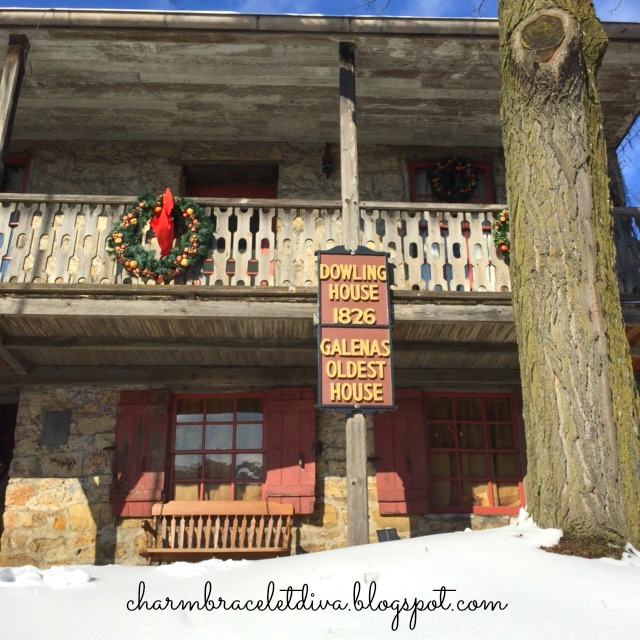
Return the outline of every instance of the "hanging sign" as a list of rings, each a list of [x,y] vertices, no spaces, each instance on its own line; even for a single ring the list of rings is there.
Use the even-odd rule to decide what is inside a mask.
[[[331,250],[318,252],[319,312],[318,346],[319,350],[319,398],[318,407],[351,413],[355,411],[370,413],[394,408],[394,401],[391,356],[391,321],[389,297],[387,254],[360,247],[354,253],[339,247]]]

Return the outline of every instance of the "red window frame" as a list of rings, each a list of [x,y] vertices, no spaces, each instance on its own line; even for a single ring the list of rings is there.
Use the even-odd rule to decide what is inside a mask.
[[[235,484],[261,484],[261,500],[265,500],[265,490],[267,470],[266,422],[265,418],[267,407],[267,395],[263,393],[229,393],[227,394],[178,394],[173,396],[171,408],[171,433],[168,460],[168,490],[170,500],[174,500],[174,487],[176,483],[198,485],[198,501],[204,500],[204,487],[207,482],[212,483],[218,482],[230,485],[230,495],[229,500],[235,501]],[[175,478],[175,455],[203,455],[209,454],[228,454],[232,455],[231,472],[231,478],[221,479],[205,478],[205,465],[202,463],[200,478],[196,480]],[[221,424],[229,424],[228,422],[208,423],[206,419],[206,409],[205,402],[212,399],[234,400],[232,445],[231,449],[205,449],[206,425]],[[201,400],[203,404],[202,424],[202,448],[190,450],[176,450],[177,410],[179,401],[184,399]],[[243,398],[260,399],[262,403],[262,447],[258,449],[236,449],[236,432],[238,424],[255,424],[257,420],[237,421],[237,400]],[[244,481],[239,481],[234,477],[235,457],[238,453],[245,454],[257,453],[263,455],[262,476],[260,480],[255,479]],[[179,423],[189,425],[197,424],[197,422]]]
[[[23,171],[22,181],[19,190],[15,193],[25,193],[27,188],[30,166],[30,157],[8,157],[4,162],[3,173],[9,165],[22,166],[24,170]]]
[[[427,482],[429,494],[429,513],[471,513],[479,515],[518,515],[520,508],[526,504],[525,500],[517,417],[516,413],[517,399],[514,394],[504,393],[433,392],[426,392],[423,396],[423,410],[425,434],[425,443],[427,458]],[[437,480],[457,483],[458,493],[458,506],[451,505],[434,507],[431,498],[432,483]],[[458,424],[483,424],[485,448],[461,448],[458,444]],[[489,506],[463,506],[462,482],[479,482],[486,483]],[[511,453],[515,456],[517,477],[501,477],[490,473],[489,455],[493,453],[502,454]],[[513,449],[488,447],[487,424],[505,425],[510,424],[513,435]],[[438,424],[453,424],[456,447],[429,447],[429,426]],[[482,398],[482,420],[457,420],[455,398]],[[456,455],[457,474],[453,476],[434,476],[430,462],[430,453],[447,453]],[[494,504],[493,484],[517,483],[520,506],[515,507],[501,506]],[[461,476],[460,453],[469,454],[484,453],[486,473],[482,476]],[[442,397],[451,398],[451,419],[429,419],[427,404],[428,398]],[[485,399],[501,399],[508,399],[510,407],[510,421],[487,419]]]
[[[491,163],[487,162],[476,162],[474,161],[470,163],[474,168],[479,169],[484,171],[484,178],[486,195],[473,196],[468,200],[475,203],[490,204],[495,203],[495,193]],[[435,167],[437,160],[428,160],[424,161],[414,161],[410,162],[410,180],[411,202],[437,202],[433,196],[423,195],[417,193],[415,171],[420,168],[428,168]]]

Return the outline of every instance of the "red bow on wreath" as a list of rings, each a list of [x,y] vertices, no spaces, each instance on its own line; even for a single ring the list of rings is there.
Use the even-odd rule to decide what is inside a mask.
[[[171,192],[168,187],[163,196],[163,205],[161,209],[150,222],[150,226],[155,233],[160,249],[160,256],[163,257],[169,254],[173,246],[174,240],[174,223],[171,214],[174,207],[174,200]]]

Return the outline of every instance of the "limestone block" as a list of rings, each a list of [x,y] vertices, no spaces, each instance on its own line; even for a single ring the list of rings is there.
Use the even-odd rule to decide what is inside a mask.
[[[91,510],[88,505],[82,503],[70,505],[69,510],[69,525],[71,530],[75,530],[82,531],[96,529],[96,524]]]
[[[6,506],[23,506],[34,496],[36,489],[34,486],[26,485],[13,486],[10,484],[7,490],[5,502]]]
[[[59,531],[66,530],[67,522],[66,518],[56,518],[54,523],[52,527],[53,530]]]
[[[339,514],[339,510],[331,505],[325,504],[324,509],[322,524],[323,528],[335,527],[338,523]]]
[[[385,516],[375,515],[371,518],[378,529],[395,528],[399,532],[409,532],[411,528],[411,522],[409,516]]]
[[[111,470],[111,454],[107,451],[102,450],[100,451],[93,451],[85,454],[82,467],[82,474],[87,475],[108,474]]]
[[[111,433],[115,433],[115,415],[99,417],[80,415],[77,419],[75,426],[75,432],[79,434],[87,435]]]
[[[41,537],[33,540],[29,543],[28,548],[34,555],[43,554],[55,549],[65,548],[66,539],[63,537],[51,538]]]
[[[39,462],[42,475],[50,477],[72,477],[81,475],[82,467],[80,455],[65,453],[55,453],[53,454],[40,456]]]

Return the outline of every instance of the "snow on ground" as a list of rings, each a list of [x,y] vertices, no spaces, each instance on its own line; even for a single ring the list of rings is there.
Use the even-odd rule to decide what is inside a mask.
[[[560,530],[541,530],[523,513],[516,525],[487,531],[443,534],[287,558],[251,562],[213,560],[194,564],[178,563],[156,567],[57,567],[44,571],[29,567],[0,569],[0,637],[7,640],[148,640],[261,638],[266,639],[415,638],[441,640],[468,638],[475,640],[526,639],[561,640],[614,638],[618,640],[640,639],[640,555],[630,547],[622,560],[590,560],[547,553],[538,547],[555,545],[561,534]],[[175,610],[167,609],[168,597]]]

